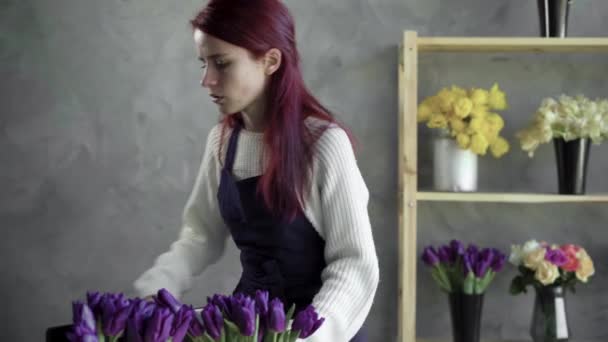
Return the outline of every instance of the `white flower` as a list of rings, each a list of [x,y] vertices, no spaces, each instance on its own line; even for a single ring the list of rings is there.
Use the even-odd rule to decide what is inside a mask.
[[[509,258],[509,262],[514,265],[518,266],[522,263],[523,259],[527,255],[533,251],[540,247],[540,245],[537,241],[533,239],[526,242],[523,246],[519,245],[511,245],[511,253]]]

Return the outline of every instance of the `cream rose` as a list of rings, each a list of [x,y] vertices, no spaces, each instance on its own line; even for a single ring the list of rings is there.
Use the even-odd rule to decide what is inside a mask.
[[[559,272],[558,267],[547,261],[543,260],[542,262],[538,263],[535,274],[535,278],[544,285],[549,285],[553,283],[559,276]]]
[[[584,249],[581,248],[577,253],[577,256],[579,260],[579,266],[576,272],[576,277],[582,282],[586,283],[588,280],[588,278],[594,274],[594,265],[592,260]]]
[[[535,270],[538,268],[541,263],[545,261],[545,256],[546,252],[545,248],[539,247],[538,248],[524,255],[523,262],[526,267],[530,269]]]

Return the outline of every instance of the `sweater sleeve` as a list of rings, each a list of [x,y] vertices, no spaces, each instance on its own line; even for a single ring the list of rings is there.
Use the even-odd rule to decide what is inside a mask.
[[[182,226],[177,240],[172,243],[169,250],[157,257],[152,267],[144,272],[134,283],[134,287],[139,296],[143,297],[152,294],[156,294],[159,289],[165,288],[177,297],[181,296],[192,287],[192,281],[194,277],[200,275],[207,266],[217,261],[223,252],[228,231],[220,215],[216,197],[218,186],[218,168],[217,155],[213,152],[218,134],[217,126],[209,133],[199,171],[192,191],[182,214]]]
[[[321,274],[323,285],[313,300],[313,305],[325,321],[316,333],[309,337],[310,342],[332,341],[336,342],[349,341],[362,326],[371,308],[379,280],[379,267],[367,208],[369,193],[358,167],[350,141],[345,131],[339,128],[329,128],[320,138],[317,145],[319,158],[318,180],[322,212],[322,229],[326,244],[324,253],[327,265]]]

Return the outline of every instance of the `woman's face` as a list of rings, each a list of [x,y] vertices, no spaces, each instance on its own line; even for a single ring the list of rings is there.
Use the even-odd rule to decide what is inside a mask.
[[[254,107],[258,107],[262,101],[264,91],[267,80],[264,63],[260,60],[254,58],[248,50],[219,39],[196,29],[193,34],[199,59],[203,62],[201,85],[208,90],[213,102],[217,104],[221,113],[230,114],[242,111],[246,112]]]

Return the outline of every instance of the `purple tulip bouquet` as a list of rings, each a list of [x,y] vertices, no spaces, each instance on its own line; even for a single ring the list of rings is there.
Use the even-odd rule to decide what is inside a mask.
[[[281,299],[275,298],[270,301],[268,292],[258,290],[254,298],[241,294],[230,296],[216,294],[207,298],[207,304],[200,310],[181,303],[165,289],[161,289],[153,301],[149,301],[138,298],[130,299],[121,294],[105,293],[87,293],[87,303],[77,301],[73,302],[73,326],[67,337],[72,342],[183,342],[292,342],[299,338],[305,339],[314,333],[323,323],[324,318],[320,318],[314,308],[310,305],[292,317],[295,311],[294,304],[286,313]]]
[[[422,253],[422,259],[425,264],[431,268],[431,275],[442,290],[448,293],[461,292],[465,294],[483,294],[498,272],[502,270],[507,256],[497,249],[493,248],[485,248],[481,249],[470,243],[466,249],[463,243],[457,240],[452,240],[449,245],[440,246],[436,248],[432,246],[427,246]]]

